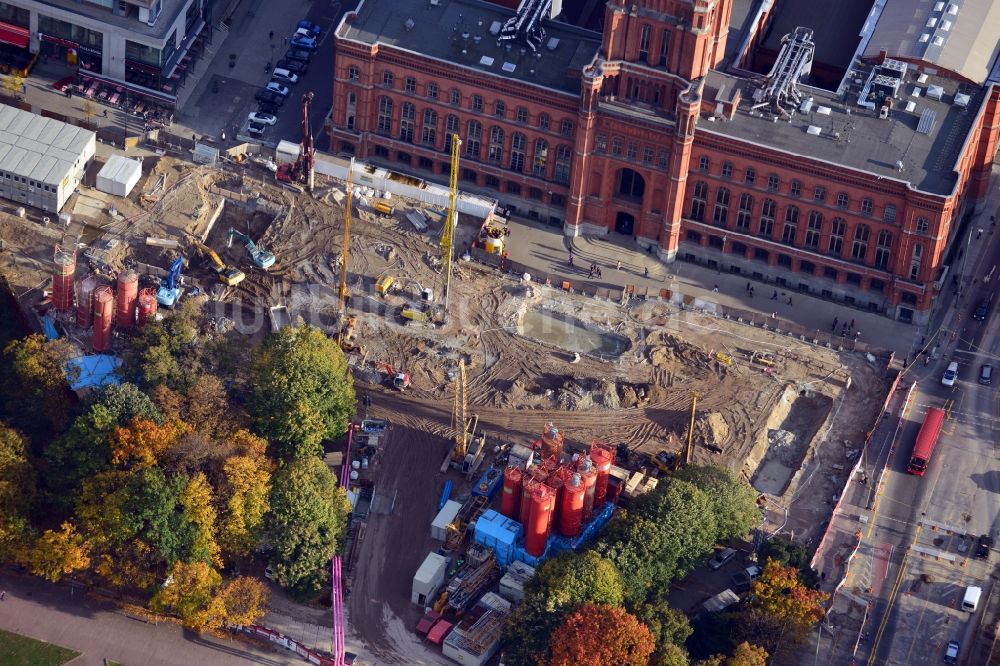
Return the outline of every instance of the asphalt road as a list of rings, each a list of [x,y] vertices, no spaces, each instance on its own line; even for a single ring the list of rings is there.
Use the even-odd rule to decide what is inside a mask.
[[[867,635],[858,653],[858,664],[940,664],[945,646],[951,640],[959,640],[963,646],[959,664],[982,664],[972,645],[992,586],[991,576],[998,556],[995,550],[988,561],[974,558],[976,537],[988,533],[1000,539],[1000,457],[997,450],[1000,410],[999,380],[989,387],[977,382],[981,365],[988,362],[1000,368],[1000,320],[995,301],[986,322],[973,320],[971,314],[983,299],[991,298],[997,278],[989,273],[1000,260],[1000,236],[987,231],[980,240],[983,247],[970,256],[969,285],[936,339],[928,340],[928,350],[936,348],[936,358],[925,365],[920,359],[911,367],[907,378],[918,383],[886,477],[873,529],[872,596],[875,600]],[[908,475],[904,470],[920,425],[929,407],[943,407],[950,413],[925,477]],[[972,614],[959,610],[966,586],[976,584],[985,590],[979,612]],[[941,384],[941,376],[950,361],[959,362],[959,379],[952,388]]]

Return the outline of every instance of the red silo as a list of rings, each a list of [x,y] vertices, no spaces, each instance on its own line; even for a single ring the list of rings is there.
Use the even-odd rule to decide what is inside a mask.
[[[540,454],[543,460],[553,457],[558,461],[561,460],[564,444],[564,434],[557,429],[552,422],[545,424],[541,440],[540,450]]]
[[[119,274],[117,283],[116,314],[116,323],[121,328],[131,327],[135,320],[135,315],[138,292],[138,274],[132,270],[127,270]]]
[[[581,530],[586,489],[581,474],[574,472],[563,486],[560,505],[558,527],[561,534],[567,537],[574,537],[579,535]]]
[[[502,492],[500,510],[501,514],[514,520],[518,520],[520,516],[520,512],[523,472],[521,468],[515,465],[509,465],[505,471],[504,482]]]
[[[595,441],[591,449],[590,455],[597,470],[597,478],[595,486],[594,505],[598,506],[604,502],[607,492],[608,479],[610,470],[615,454]]]
[[[553,494],[554,505],[553,510],[553,514],[551,520],[553,526],[555,526],[559,518],[559,510],[561,505],[560,501],[564,484],[564,467],[559,467],[549,476],[545,483],[549,487]]]
[[[78,327],[85,328],[91,326],[93,319],[93,293],[97,286],[97,277],[90,275],[76,284],[77,296],[77,318],[76,322]]]
[[[59,311],[68,311],[72,309],[74,297],[74,279],[76,267],[76,252],[71,250],[64,250],[57,244],[54,254],[54,262],[52,300],[55,308]]]
[[[140,291],[138,297],[138,308],[137,323],[140,327],[154,320],[157,309],[156,290],[151,288],[145,288]]]
[[[522,489],[519,511],[519,521],[525,529],[530,518],[531,500],[532,493],[539,484],[532,476],[530,472],[523,474]]]
[[[528,523],[525,527],[525,551],[534,557],[539,557],[543,554],[551,523],[552,493],[546,486],[536,483],[532,492],[530,502],[530,513]]]
[[[111,349],[111,333],[114,314],[114,295],[110,286],[102,285],[93,291],[93,340],[92,345],[95,352],[104,352]]]
[[[578,462],[577,468],[583,480],[585,491],[584,499],[583,518],[584,521],[589,521],[592,516],[593,512],[597,471],[588,455],[584,456]]]

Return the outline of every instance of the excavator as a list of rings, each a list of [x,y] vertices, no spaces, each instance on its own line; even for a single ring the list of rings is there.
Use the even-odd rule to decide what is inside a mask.
[[[388,362],[375,362],[378,367],[386,372],[386,383],[399,391],[403,391],[410,386],[410,377],[408,373],[397,372]]]
[[[356,327],[357,329],[357,317],[353,315],[346,315],[338,337],[341,348],[344,352],[352,352],[358,348]]]
[[[216,252],[197,239],[192,239],[192,243],[204,254],[210,259],[212,265],[212,269],[217,275],[220,281],[228,286],[235,286],[242,282],[246,276],[240,269],[226,265]]]
[[[257,245],[249,236],[234,229],[230,228],[227,239],[227,246],[231,247],[232,241],[234,237],[242,242],[247,250],[254,264],[259,268],[266,270],[275,264],[275,259],[274,254]]]

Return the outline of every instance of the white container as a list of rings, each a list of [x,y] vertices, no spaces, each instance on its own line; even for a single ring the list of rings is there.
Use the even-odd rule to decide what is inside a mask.
[[[431,526],[431,534],[432,538],[442,541],[446,541],[448,531],[448,527],[456,517],[462,505],[459,501],[448,500],[434,519]]]
[[[413,579],[411,594],[411,602],[421,607],[429,605],[433,602],[445,579],[449,559],[436,553],[429,553],[417,571]]]

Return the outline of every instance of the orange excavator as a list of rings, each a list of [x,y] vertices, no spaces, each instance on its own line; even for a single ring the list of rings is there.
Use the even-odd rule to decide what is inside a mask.
[[[402,372],[397,372],[388,362],[375,362],[378,367],[385,371],[386,375],[385,383],[400,391],[403,391],[410,386],[410,375]]]

